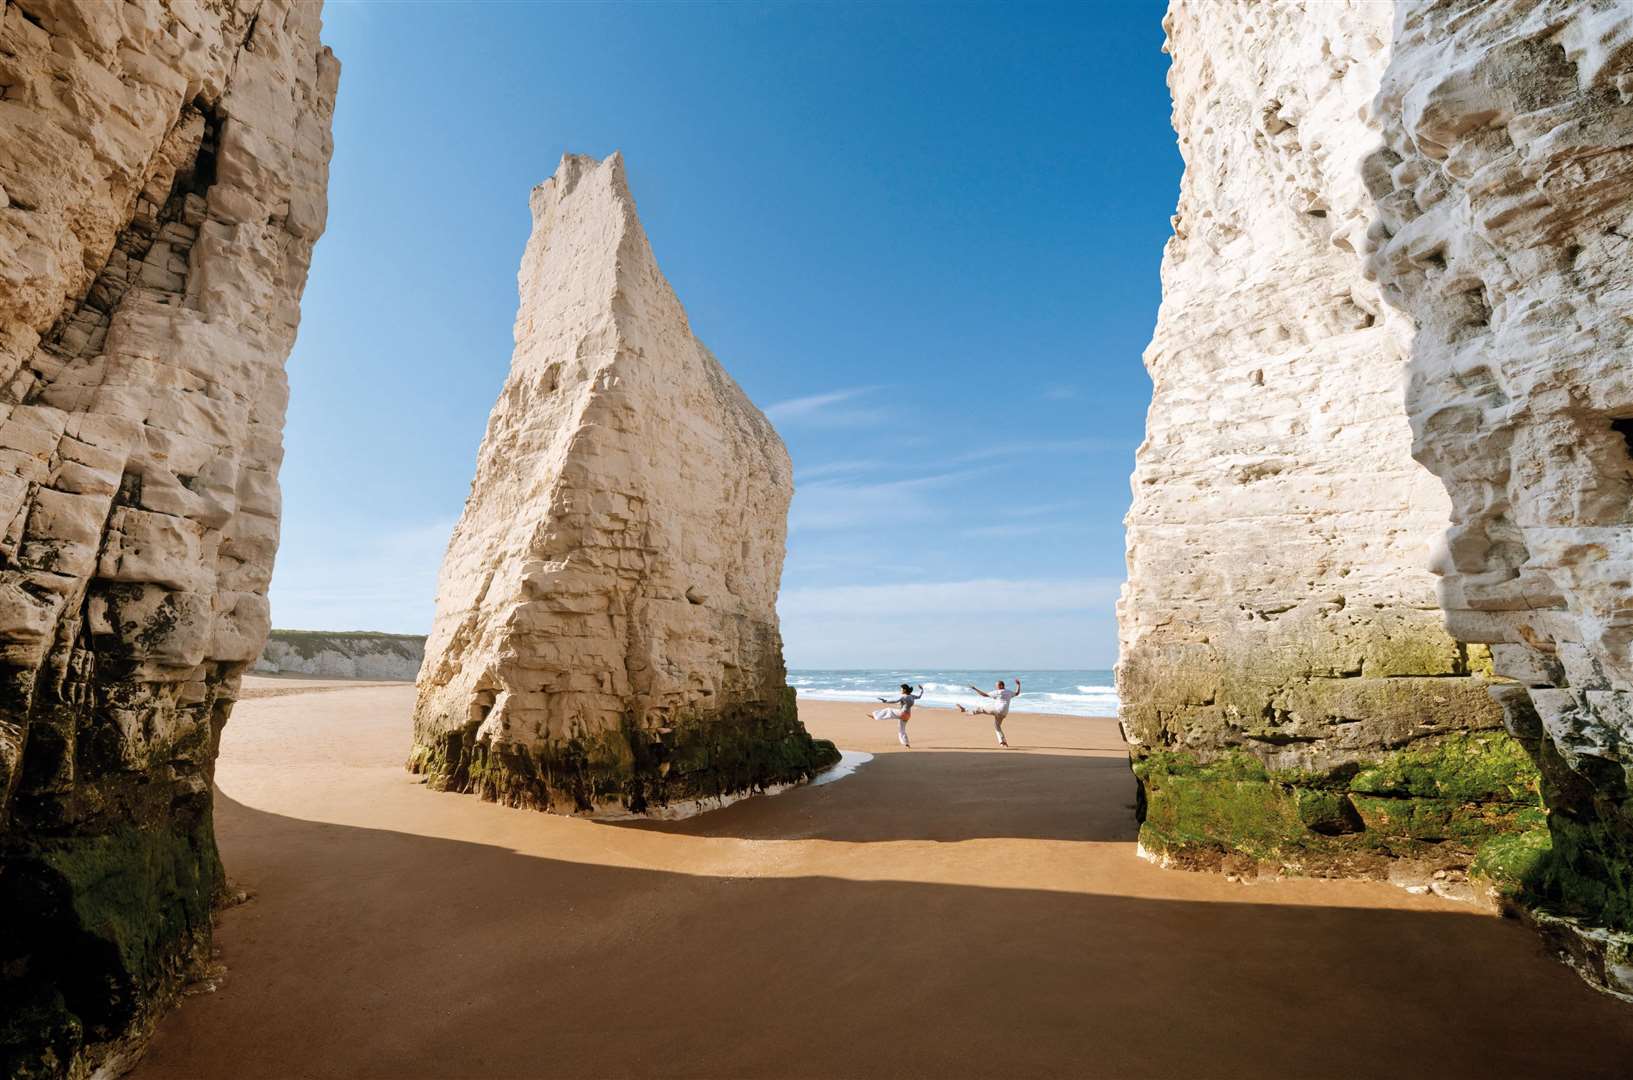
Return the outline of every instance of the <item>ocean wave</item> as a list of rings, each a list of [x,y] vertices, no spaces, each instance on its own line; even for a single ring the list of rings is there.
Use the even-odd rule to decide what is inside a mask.
[[[1110,670],[1084,669],[1059,671],[970,669],[948,669],[797,669],[789,672],[789,681],[802,699],[856,702],[871,709],[880,707],[880,697],[894,701],[902,682],[925,687],[924,707],[950,709],[960,704],[970,709],[986,700],[971,689],[972,684],[986,690],[1002,679],[1012,688],[1018,676],[1024,692],[1011,703],[1011,711],[1106,717],[1117,713],[1118,701]]]
[[[1011,701],[1011,713],[1039,713],[1101,717],[1116,715],[1118,700],[1114,694],[1024,693]],[[853,702],[873,707],[884,707],[878,699],[892,696],[886,691],[857,690],[831,687],[823,688],[795,687],[797,696],[802,699]],[[950,709],[960,704],[970,708],[982,703],[983,699],[972,693],[957,694],[931,692],[926,683],[926,692],[920,707]]]

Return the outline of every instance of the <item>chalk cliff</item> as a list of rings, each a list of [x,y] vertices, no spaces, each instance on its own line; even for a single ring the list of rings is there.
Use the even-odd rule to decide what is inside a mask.
[[[1443,630],[1427,562],[1428,541],[1445,523],[1449,503],[1438,482],[1415,463],[1400,387],[1411,320],[1382,303],[1362,261],[1375,211],[1362,172],[1378,139],[1369,109],[1389,54],[1390,4],[1175,2],[1166,18],[1174,124],[1187,168],[1162,269],[1163,301],[1146,360],[1155,388],[1127,517],[1128,579],[1120,605],[1122,719],[1141,786],[1142,845],[1153,856],[1187,865],[1242,867],[1268,863],[1304,873],[1388,875],[1409,886],[1469,896],[1468,872],[1489,841],[1539,822],[1535,772],[1488,696],[1490,654]]]
[[[287,0],[106,3],[12,0],[0,6],[0,913],[0,1073],[34,1076],[119,1068],[209,944],[211,906],[222,879],[211,827],[211,782],[218,735],[269,626],[266,593],[278,534],[281,433],[287,392],[283,364],[294,340],[311,250],[322,229],[337,63],[319,41],[319,6]]]
[[[425,636],[354,631],[349,632],[275,630],[270,635],[252,669],[256,674],[297,674],[323,677],[392,680],[411,680],[415,678],[423,661]]]
[[[778,434],[691,332],[685,312],[655,262],[628,190],[620,156],[600,161],[570,154],[531,197],[533,231],[521,263],[513,364],[481,445],[472,490],[441,567],[435,618],[420,676],[411,767],[438,787],[558,812],[605,810],[652,812],[799,780],[838,757],[831,744],[813,741],[800,725],[786,680],[775,608],[792,486],[790,462]]]
[[[1633,542],[1633,81],[1633,6],[1623,3],[1562,2],[1461,4],[1400,2],[1375,112],[1385,142],[1363,165],[1377,214],[1371,263],[1388,301],[1412,316],[1406,398],[1415,455],[1449,491],[1451,524],[1433,557],[1448,627],[1461,640],[1490,643],[1497,674],[1515,680],[1498,691],[1508,726],[1542,766],[1549,830],[1513,852],[1533,914],[1592,980],[1633,997]]]

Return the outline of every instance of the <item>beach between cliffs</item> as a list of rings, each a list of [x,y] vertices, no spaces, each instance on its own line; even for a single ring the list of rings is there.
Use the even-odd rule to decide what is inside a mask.
[[[1015,749],[994,748],[989,723],[940,710],[915,711],[911,752],[853,703],[801,701],[800,717],[814,735],[875,756],[851,776],[676,822],[605,822],[543,814],[430,791],[401,768],[415,701],[412,684],[252,678],[224,734],[217,772],[216,827],[230,882],[250,898],[220,914],[215,976],[163,1020],[136,1077],[795,1076],[1230,1076],[1434,1073],[1438,1076],[1621,1075],[1633,1043],[1626,1007],[1591,990],[1523,928],[1472,907],[1374,882],[1290,880],[1253,884],[1159,868],[1135,858],[1134,785],[1115,720],[1012,714],[1005,726]]]

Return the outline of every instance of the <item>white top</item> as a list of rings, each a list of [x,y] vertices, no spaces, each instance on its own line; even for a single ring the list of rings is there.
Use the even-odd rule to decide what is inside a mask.
[[[1006,704],[1019,692],[1013,689],[1005,688],[989,692],[989,696],[998,699]]]

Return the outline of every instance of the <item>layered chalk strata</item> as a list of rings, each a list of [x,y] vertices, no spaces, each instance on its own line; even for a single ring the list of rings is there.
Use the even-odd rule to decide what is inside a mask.
[[[811,740],[797,717],[783,662],[776,610],[792,484],[790,459],[774,428],[692,333],[683,309],[655,262],[616,154],[603,161],[569,155],[532,196],[533,230],[521,265],[513,363],[481,446],[472,490],[440,571],[436,617],[420,675],[411,766],[435,786],[557,812],[644,811],[680,802],[706,802],[807,778],[839,757],[831,744]]]

